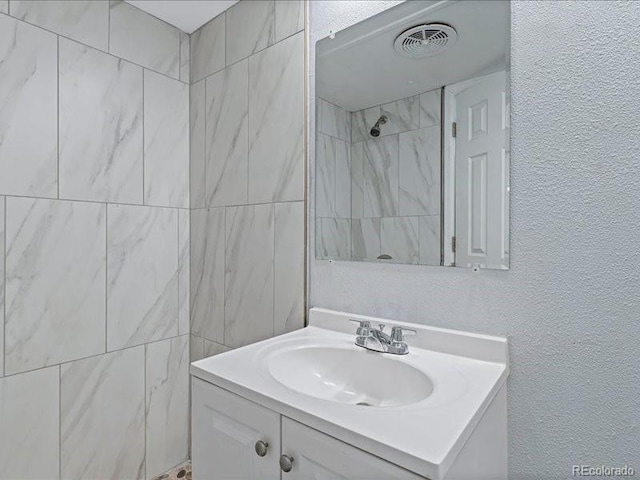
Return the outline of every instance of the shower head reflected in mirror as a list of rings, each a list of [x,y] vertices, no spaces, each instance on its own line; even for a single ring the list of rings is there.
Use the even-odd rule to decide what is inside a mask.
[[[383,115],[377,120],[377,121],[370,131],[370,135],[373,137],[379,137],[381,133],[381,131],[380,126],[386,124],[388,119],[387,120],[387,116]]]

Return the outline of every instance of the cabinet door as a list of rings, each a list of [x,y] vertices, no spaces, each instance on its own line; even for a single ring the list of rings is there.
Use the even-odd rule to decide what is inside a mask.
[[[280,454],[280,415],[229,392],[193,377],[192,384],[192,467],[194,480],[280,480],[279,458]],[[269,444],[263,457],[256,453],[255,445],[259,440]]]
[[[282,474],[282,480],[416,480],[424,478],[379,458],[285,417],[282,417],[282,453],[293,458],[293,464],[290,472]]]

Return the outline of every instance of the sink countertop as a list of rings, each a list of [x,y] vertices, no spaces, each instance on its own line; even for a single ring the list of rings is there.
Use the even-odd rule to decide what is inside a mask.
[[[309,327],[192,363],[190,371],[192,375],[243,397],[256,403],[433,480],[442,480],[493,398],[504,383],[508,375],[507,339],[314,308],[310,312]],[[435,392],[424,400],[408,405],[388,407],[355,406],[312,397],[292,390],[276,380],[269,373],[266,361],[270,354],[292,346],[299,348],[330,345],[359,351],[363,355],[388,355],[368,351],[354,345],[355,327],[348,319],[365,320],[390,326],[398,325],[417,330],[417,334],[406,339],[410,346],[410,353],[392,359],[420,367],[433,381]],[[297,365],[290,365],[293,372]]]

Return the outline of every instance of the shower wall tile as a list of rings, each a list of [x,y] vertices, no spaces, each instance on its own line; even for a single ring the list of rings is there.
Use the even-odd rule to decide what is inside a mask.
[[[190,84],[190,35],[184,32],[180,32],[180,64],[179,79],[183,82]]]
[[[371,261],[376,260],[381,253],[381,218],[364,218],[362,219],[353,219],[351,223],[351,239],[352,245],[351,256],[353,260],[366,260]]]
[[[351,236],[351,220],[347,219],[329,218],[316,218],[316,254],[317,258],[326,259],[350,259],[351,253]]]
[[[273,0],[241,0],[226,11],[226,65],[228,66],[275,43],[275,8]]]
[[[29,195],[43,197],[57,197],[57,39],[55,35],[4,15],[0,15],[0,129],[0,193],[14,195]]]
[[[0,13],[3,13],[8,14],[8,0],[0,0]]]
[[[180,72],[180,30],[120,0],[111,1],[110,10],[110,21],[109,50],[112,54],[173,78],[178,79]]]
[[[272,204],[228,207],[226,211],[226,243],[225,288],[225,331],[224,344],[233,347],[237,347],[271,337],[274,332],[273,312],[274,308],[274,208]]]
[[[128,203],[142,203],[143,185],[143,139],[142,104],[143,76],[141,68],[112,56],[60,37],[60,162],[60,198]]]
[[[0,480],[30,480],[57,479],[59,470],[59,368],[57,366],[0,379],[0,466]]]
[[[178,335],[178,210],[165,208],[119,205],[108,205],[107,268],[107,350],[113,350],[171,337]]]
[[[299,33],[249,58],[249,203],[304,200],[304,166],[303,155],[304,97],[303,91],[304,79],[304,33]]]
[[[207,105],[206,124],[206,186],[208,205],[215,206],[247,204],[248,160],[248,99],[247,95],[248,83],[248,60],[243,60],[211,76],[206,79],[206,101]]]
[[[304,4],[303,0],[275,0],[275,41],[278,42],[304,29]]]
[[[205,144],[206,140],[205,131],[205,115],[206,110],[205,87],[205,80],[202,80],[190,86],[190,198],[191,208],[204,208],[206,205],[205,166]]]
[[[399,147],[398,134],[365,141],[363,151],[364,203],[364,217],[396,216],[398,211],[398,194],[399,178],[398,163]]]
[[[5,197],[0,196],[0,377],[4,376],[4,301],[5,287],[4,289],[5,267],[5,233],[4,229],[5,223]]]
[[[145,347],[140,346],[69,363],[60,367],[60,403],[61,478],[68,479],[112,478],[143,479],[145,459]]]
[[[178,246],[179,250],[178,269],[178,284],[179,288],[178,311],[178,333],[182,335],[190,333],[190,211],[181,209],[178,212]]]
[[[350,113],[343,108],[333,104],[325,100],[319,98],[317,103],[318,113],[318,130],[322,133],[335,137],[348,142],[350,141]]]
[[[441,201],[440,191],[441,167],[441,130],[439,125],[399,134],[399,215],[403,216],[410,215],[418,215],[439,214]]]
[[[181,82],[153,72],[144,71],[144,202],[148,205],[189,208],[189,87]]]
[[[392,218],[381,218],[381,253],[391,255],[393,263],[406,263],[415,264],[419,263],[419,222],[418,217],[394,217]]]
[[[205,358],[217,355],[232,350],[231,348],[205,339],[203,339],[203,349],[202,358]]]
[[[190,334],[189,352],[190,362],[198,361],[204,357],[204,353],[203,338]]]
[[[279,335],[300,328],[304,327],[304,232],[304,202],[288,202],[274,205],[275,213],[275,246],[274,269],[274,334]]]
[[[380,117],[381,115],[381,106],[376,106],[370,108],[351,113],[351,139],[352,143],[355,143],[371,139],[370,130]]]
[[[11,15],[19,19],[104,51],[108,50],[109,24],[109,0],[78,0],[74,1],[62,0],[11,0]]]
[[[385,104],[381,106],[381,114],[387,117],[387,123],[381,126],[381,135],[391,135],[420,128],[420,96],[415,96],[406,98]]]
[[[6,201],[6,265],[5,374],[11,374],[43,367],[104,352],[105,334],[105,206],[91,203],[8,197]]]
[[[190,271],[191,319],[191,332],[197,335],[219,343],[224,343],[225,289],[225,208],[220,208],[191,210],[191,267]]]
[[[346,147],[346,143],[340,141],[323,133],[318,133],[316,137],[316,185],[316,215],[319,217],[336,217],[335,195],[336,187],[335,183],[336,171],[336,157],[339,153],[338,150],[343,151],[343,148],[338,149],[338,141]]]
[[[191,82],[194,83],[224,68],[225,64],[225,13],[223,13],[206,24],[191,35]]]
[[[436,125],[440,125],[441,119],[441,90],[440,89],[420,94],[420,128]]]
[[[188,458],[189,414],[189,334],[153,343],[146,345],[146,478],[150,479],[163,473]]]
[[[350,157],[351,179],[351,215],[354,219],[363,217],[364,213],[364,183],[363,150],[364,146],[362,141],[351,145]]]
[[[420,264],[429,265],[441,265],[441,260],[440,246],[441,240],[441,220],[439,215],[432,215],[419,217],[419,222]]]

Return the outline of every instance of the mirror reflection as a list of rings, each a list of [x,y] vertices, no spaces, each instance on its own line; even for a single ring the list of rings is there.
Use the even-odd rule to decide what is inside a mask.
[[[316,171],[315,176],[316,258],[325,259],[505,269],[509,266],[509,5],[507,1],[408,1],[316,43]]]

